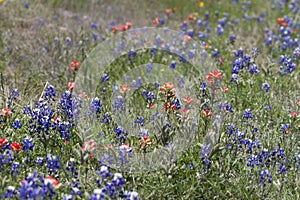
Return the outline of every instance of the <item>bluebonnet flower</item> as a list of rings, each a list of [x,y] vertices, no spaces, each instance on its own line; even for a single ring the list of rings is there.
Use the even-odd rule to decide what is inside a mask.
[[[259,175],[260,176],[259,183],[260,185],[263,184],[263,187],[266,186],[266,181],[269,183],[273,182],[272,181],[272,176],[268,170],[264,170],[260,172]]]
[[[109,173],[109,168],[106,166],[101,166],[101,167],[97,172],[98,175],[101,175],[102,180],[106,179],[111,176],[110,171]]]
[[[205,92],[206,90],[207,84],[205,82],[201,82],[200,85],[200,91]]]
[[[53,113],[52,109],[48,106],[46,102],[42,102],[40,103],[36,102],[33,110],[29,107],[24,106],[24,112],[22,112],[30,117],[29,124],[29,128],[30,132],[35,133],[33,132],[42,133],[42,132],[45,133],[47,135],[51,126],[51,121]]]
[[[297,171],[298,170],[300,166],[300,154],[298,153],[293,159],[294,162],[296,166]]]
[[[127,200],[140,200],[140,199],[137,192],[130,192],[126,191],[125,190],[124,195],[126,199]]]
[[[249,65],[249,73],[252,74],[258,74],[259,72],[258,68],[256,64],[253,63]]]
[[[4,197],[7,199],[10,198],[8,199],[13,199],[15,196],[16,198],[17,192],[16,188],[12,186],[8,186],[5,191],[4,193]]]
[[[146,73],[148,73],[152,70],[153,66],[151,62],[149,63],[147,63],[146,66]]]
[[[72,93],[69,91],[65,91],[62,95],[62,96],[59,102],[59,109],[64,115],[70,119],[73,117],[73,110]]]
[[[112,181],[112,182],[116,187],[121,188],[122,188],[124,183],[125,183],[125,179],[124,181],[122,174],[118,173],[115,173],[113,178]]]
[[[218,20],[218,24],[222,26],[223,27],[224,27],[227,21],[227,18],[225,17],[223,18]]]
[[[92,29],[96,29],[97,27],[98,26],[94,23],[91,23],[90,26]]]
[[[143,96],[145,96],[145,100],[147,103],[147,104],[151,103],[156,99],[156,95],[152,92],[148,92],[145,90],[143,90],[142,93]]]
[[[287,170],[286,166],[282,163],[281,163],[279,168],[278,171],[279,174],[286,174],[286,170]]]
[[[10,172],[10,174],[14,174],[15,173],[19,174],[18,168],[20,167],[20,163],[18,162],[13,162],[11,166],[12,168]]]
[[[254,117],[252,115],[251,113],[251,110],[250,109],[246,109],[243,114],[243,118],[247,120]]]
[[[278,61],[279,64],[282,64],[279,66],[279,70],[284,73],[286,74],[290,74],[291,73],[295,70],[296,64],[295,64],[290,56],[282,56],[284,55],[280,56],[279,60]]]
[[[107,83],[105,82],[109,81],[109,77],[108,74],[103,74],[101,77],[101,82],[103,83]]]
[[[21,128],[22,126],[22,124],[21,124],[19,119],[15,119],[12,125],[11,123],[11,126],[15,129]]]
[[[223,34],[224,33],[224,29],[223,28],[219,23],[216,28],[217,35],[219,36]]]
[[[71,190],[70,193],[72,196],[78,196],[76,195],[80,196],[82,194],[81,190],[81,186],[80,188],[78,181],[74,180],[72,184]]]
[[[272,107],[270,105],[266,105],[265,104],[264,109],[269,110],[271,110]]]
[[[221,104],[223,103],[218,104],[219,109],[219,113],[222,109],[223,110],[226,112],[231,112],[232,114],[233,111],[231,105],[229,105],[229,104],[225,102],[226,103]]]
[[[125,107],[124,101],[122,96],[118,96],[114,99],[114,103],[112,105],[113,109],[114,107],[114,112],[124,111]]]
[[[235,130],[235,126],[233,124],[229,123],[226,125],[226,128],[228,136],[229,137],[233,134]]]
[[[29,4],[26,0],[26,2],[24,2],[24,6],[27,10],[29,8]]]
[[[184,86],[185,82],[185,81],[184,77],[179,77],[178,80],[178,87],[181,88]],[[159,87],[159,86],[158,85],[158,87]]]
[[[18,189],[18,194],[19,192],[18,198],[21,199],[47,199],[47,198],[51,199],[56,193],[53,186],[53,182],[52,181],[48,179],[44,179],[44,178],[41,174],[39,175],[37,170],[33,173],[28,175],[25,179],[21,181],[21,185]]]
[[[188,55],[189,59],[193,59],[195,56],[195,49],[191,49],[189,50],[188,51]]]
[[[212,149],[208,146],[204,145],[201,150],[200,157],[202,164],[205,164],[206,165],[206,169],[209,169],[210,165],[210,162],[208,158],[209,154],[211,150]]]
[[[101,105],[102,107],[101,101],[100,99],[96,97],[97,98],[92,99],[92,100],[89,106],[90,111],[89,115],[92,115],[94,112],[98,118],[99,117],[101,113]]]
[[[150,48],[150,56],[153,57],[155,56],[155,54],[157,51],[158,50],[156,46],[152,46],[154,47]]]
[[[89,200],[104,200],[106,195],[105,192],[105,190],[103,189],[96,189],[92,192],[94,193],[90,196]]]
[[[4,164],[8,164],[12,162],[14,160],[13,153],[11,150],[7,149],[2,153],[4,154],[0,155],[0,169],[3,165]]]
[[[193,29],[189,29],[188,31],[187,29],[186,35],[190,36],[192,38],[194,34],[194,30]]]
[[[97,33],[93,33],[92,37],[93,37],[94,40],[97,40],[99,35]]]
[[[216,58],[219,57],[219,53],[218,49],[214,49],[212,52],[212,57]]]
[[[35,164],[39,164],[40,165],[44,163],[44,158],[42,157],[37,157],[35,161]]]
[[[50,172],[50,175],[52,172],[56,172],[58,168],[59,170],[61,166],[60,167],[59,158],[56,156],[48,154],[46,158],[47,158],[47,162],[45,166],[48,168],[49,168]]]
[[[115,135],[115,137],[113,137],[122,143],[125,142],[126,138],[125,136],[128,134],[128,131],[124,131],[122,127],[120,126],[118,126],[118,127],[114,129]]]
[[[16,100],[17,97],[19,97],[19,93],[18,89],[12,89],[12,90],[9,96],[8,97],[8,101],[15,100]]]
[[[289,132],[289,125],[287,124],[281,124],[280,128],[282,132],[286,132],[285,133]]]
[[[56,95],[54,90],[54,86],[50,85],[48,85],[45,89],[43,94],[44,100],[54,100],[55,95]]]
[[[70,161],[67,162],[67,165],[65,169],[75,176],[75,178],[78,174],[78,171],[76,169],[76,163],[74,158],[70,158]]]
[[[203,32],[199,32],[198,35],[198,39],[202,40],[206,38],[207,38],[207,34]]]
[[[260,86],[260,90],[265,90],[267,93],[269,91],[270,87],[268,83],[263,83],[261,87]]]
[[[34,144],[32,143],[32,139],[27,137],[26,138],[22,140],[22,150],[25,151],[25,152],[30,150],[31,152],[33,150]]]
[[[256,155],[251,155],[250,158],[247,159],[247,166],[254,168],[255,166],[259,166],[260,164],[258,158],[258,156]]]
[[[229,39],[230,43],[233,44],[234,44],[235,40],[236,40],[236,36],[234,34],[230,34]]]
[[[183,21],[181,26],[181,30],[184,31],[186,31],[188,24],[186,21]]]
[[[128,53],[128,60],[130,61],[135,58],[136,54],[136,52],[132,50],[131,49]]]
[[[176,98],[172,101],[172,105],[175,105],[177,110],[179,110],[181,107],[180,102],[178,98]]]
[[[101,123],[105,123],[109,125],[112,118],[111,117],[109,114],[110,113],[105,113],[100,121]]]
[[[136,120],[134,121],[135,127],[137,123],[139,126],[143,126],[144,124],[144,118],[142,116],[138,116]]]
[[[61,139],[66,140],[64,141],[69,141],[70,139],[70,131],[71,127],[69,122],[66,122],[64,121],[58,124],[58,128],[57,129],[60,134]]]

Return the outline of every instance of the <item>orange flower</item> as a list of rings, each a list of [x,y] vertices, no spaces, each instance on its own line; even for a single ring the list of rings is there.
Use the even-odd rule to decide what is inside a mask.
[[[142,147],[147,146],[152,144],[152,143],[150,138],[145,136],[145,138],[144,136],[141,140],[141,145]]]
[[[132,23],[130,22],[126,22],[127,29],[130,29],[132,27]]]
[[[154,26],[158,25],[159,21],[159,18],[157,16],[155,19],[154,18],[152,22]]]
[[[125,25],[121,25],[120,30],[120,32],[125,32],[126,31],[128,27]]]
[[[70,63],[69,67],[70,66],[73,71],[78,71],[80,67],[80,63],[78,61],[74,60]]]
[[[46,176],[44,180],[45,180],[46,183],[49,183],[47,182],[51,183],[54,188],[57,189],[62,185],[61,183],[51,176]]]
[[[167,83],[163,83],[165,84],[159,88],[161,92],[162,91],[167,90],[171,90],[176,86],[171,82],[165,82]]]
[[[222,87],[221,90],[225,93],[226,91],[227,93],[229,89],[225,87]]]
[[[281,25],[279,26],[285,26],[283,27],[287,26],[287,22],[285,22],[284,18],[279,18],[276,20],[277,24]]]
[[[294,118],[298,117],[298,112],[291,112],[290,114],[289,112],[289,117]]]
[[[284,22],[284,18],[279,18],[276,20],[277,24],[280,24]]]
[[[75,85],[75,83],[73,82],[68,82],[67,87],[69,89],[73,89]]]
[[[183,101],[184,102],[188,104],[192,103],[193,101],[194,103],[194,100],[188,96],[184,98]]]
[[[120,92],[123,93],[124,93],[130,90],[130,87],[127,85],[121,85],[120,88]]]
[[[165,11],[168,16],[172,11],[173,10],[169,8],[168,7]]]
[[[7,108],[6,107],[2,109],[0,113],[5,117],[10,117],[11,113],[11,111]]]
[[[111,26],[113,27],[111,29],[113,33],[116,33],[118,30],[119,29],[115,26]]]

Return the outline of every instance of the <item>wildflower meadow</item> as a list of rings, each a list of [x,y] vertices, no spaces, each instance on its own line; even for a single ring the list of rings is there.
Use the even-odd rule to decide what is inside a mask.
[[[149,199],[300,199],[300,70],[299,66],[300,50],[300,0],[294,0],[119,0],[0,0],[0,199],[61,199],[65,200],[86,199],[92,200],[117,199],[136,200]]]

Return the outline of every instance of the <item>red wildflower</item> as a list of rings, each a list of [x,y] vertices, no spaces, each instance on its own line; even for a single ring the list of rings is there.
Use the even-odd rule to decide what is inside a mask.
[[[74,82],[68,82],[67,87],[69,90],[74,88],[75,84]]]
[[[172,11],[172,9],[168,8],[165,10],[165,12],[168,16]]]
[[[111,26],[113,27],[111,29],[113,33],[116,33],[118,30],[119,29],[115,26]]]
[[[206,111],[202,111],[202,113],[201,113],[203,117],[203,118],[210,117],[212,116],[212,112],[209,110],[204,110]]]
[[[90,152],[96,149],[97,147],[95,143],[93,142],[95,141],[89,141],[85,142],[82,146],[82,151],[86,152],[86,151]]]
[[[78,61],[74,60],[70,63],[69,67],[70,66],[73,71],[78,71],[80,67],[80,63]]]
[[[194,103],[194,100],[188,96],[184,98],[183,101],[184,102],[188,104],[192,103],[193,101]]]
[[[145,138],[144,136],[141,140],[141,145],[142,147],[147,146],[152,144],[152,143],[150,138],[145,136]]]
[[[127,29],[130,29],[132,27],[132,23],[130,22],[126,22]]]
[[[291,112],[290,114],[289,112],[289,117],[294,118],[298,117],[298,112]]]
[[[220,89],[224,92],[228,92],[229,89],[225,87],[223,87]]]
[[[46,176],[44,180],[45,180],[46,183],[51,183],[54,188],[57,189],[62,185],[61,183],[51,176]]]
[[[165,82],[167,83],[163,83],[165,84],[159,88],[160,90],[161,91],[170,90],[174,88],[176,86],[171,82]]]
[[[0,138],[0,147],[1,147],[7,144],[9,142],[4,138]]]
[[[10,117],[11,113],[11,111],[7,108],[6,107],[1,110],[1,114],[5,117]]]
[[[10,148],[13,152],[17,152],[21,151],[21,145],[19,143],[15,142],[14,142],[10,144]]]
[[[120,92],[123,93],[124,93],[130,90],[130,87],[127,85],[121,85],[120,88]]]
[[[120,32],[125,32],[126,31],[128,27],[125,25],[121,25],[120,30]]]
[[[155,26],[159,23],[159,18],[155,17],[157,18],[153,19],[152,24],[153,22],[154,27]]]

